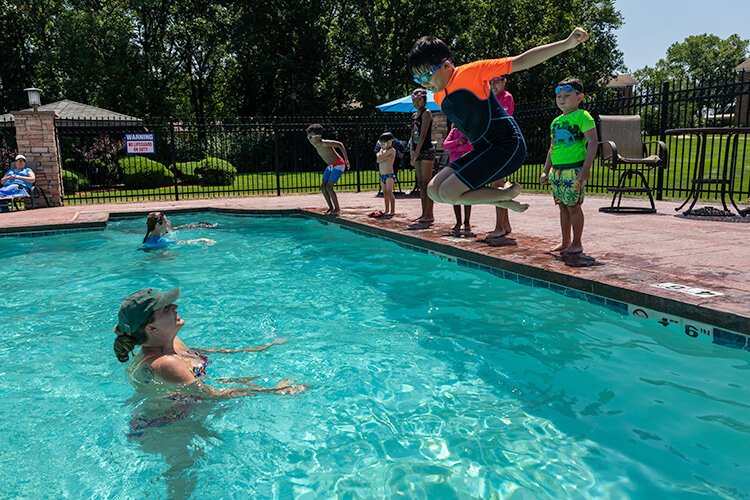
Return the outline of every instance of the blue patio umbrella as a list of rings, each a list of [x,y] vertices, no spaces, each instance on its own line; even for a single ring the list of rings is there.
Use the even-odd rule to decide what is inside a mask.
[[[406,96],[377,106],[376,108],[384,112],[410,112],[415,110],[410,96]],[[440,109],[434,100],[434,95],[432,91],[427,91],[427,97],[426,108],[432,111],[439,111]]]

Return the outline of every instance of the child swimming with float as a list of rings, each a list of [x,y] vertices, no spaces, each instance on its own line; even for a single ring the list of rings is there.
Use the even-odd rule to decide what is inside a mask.
[[[142,249],[146,250],[163,249],[175,244],[182,244],[205,243],[211,245],[215,244],[215,240],[207,238],[199,238],[191,240],[173,240],[164,236],[173,229],[165,214],[161,212],[150,212],[147,217],[147,230],[142,243]],[[189,225],[179,227],[194,227]]]

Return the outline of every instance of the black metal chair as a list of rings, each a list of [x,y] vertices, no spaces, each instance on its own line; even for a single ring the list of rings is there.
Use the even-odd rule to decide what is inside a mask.
[[[45,191],[42,187],[33,184],[30,189],[25,187],[24,188],[28,194],[19,194],[15,196],[0,198],[0,201],[8,203],[9,202],[13,210],[19,210],[18,202],[23,201],[25,206],[26,200],[29,200],[32,209],[36,208],[37,200],[44,199],[46,208],[50,206],[49,200]],[[27,167],[34,171],[38,168],[40,162],[34,161],[25,162]]]
[[[613,171],[622,170],[616,185],[607,188],[613,195],[610,207],[599,208],[600,212],[615,213],[655,213],[656,209],[653,196],[653,190],[643,172],[636,166],[641,165],[649,169],[656,168],[666,168],[668,164],[668,153],[666,145],[663,141],[654,141],[644,142],[641,127],[641,119],[639,115],[600,115],[599,120],[599,152],[602,164]],[[622,198],[624,193],[645,193],[648,197],[651,207],[629,206],[622,206]],[[648,154],[647,145],[658,145],[658,154]],[[633,185],[632,178],[640,181],[640,185]]]

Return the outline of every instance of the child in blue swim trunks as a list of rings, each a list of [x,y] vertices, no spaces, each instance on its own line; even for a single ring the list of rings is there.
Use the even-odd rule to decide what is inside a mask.
[[[165,214],[161,212],[151,212],[147,217],[147,230],[142,243],[142,248],[146,250],[165,249],[174,244],[181,244],[204,243],[211,245],[215,243],[215,240],[204,238],[200,238],[192,240],[182,240],[176,241],[165,237],[166,233],[172,229],[171,225]]]
[[[584,88],[579,79],[570,78],[560,81],[556,89],[556,103],[563,114],[554,119],[551,125],[551,142],[544,169],[539,180],[543,184],[549,183],[554,200],[559,207],[562,235],[562,242],[551,251],[564,255],[579,254],[583,251],[581,239],[584,225],[584,215],[582,209],[585,182],[590,178],[590,171],[596,155],[598,138],[594,120],[588,112],[578,108],[584,99]]]
[[[340,215],[340,209],[337,197],[334,191],[334,185],[336,184],[350,164],[345,147],[342,142],[331,140],[322,140],[323,128],[322,124],[312,124],[306,130],[308,140],[314,147],[327,166],[323,174],[321,187],[321,191],[328,205],[328,209],[324,214],[336,216]]]

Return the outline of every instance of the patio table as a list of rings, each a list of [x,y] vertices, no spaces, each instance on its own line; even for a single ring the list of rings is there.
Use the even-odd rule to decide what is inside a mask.
[[[692,215],[692,210],[701,194],[705,192],[706,186],[719,185],[722,204],[725,212],[730,212],[726,202],[727,194],[731,203],[738,214],[744,217],[748,213],[739,208],[733,198],[733,185],[736,169],[738,150],[739,136],[750,133],[750,127],[699,127],[697,128],[683,128],[666,130],[664,134],[673,136],[690,135],[698,138],[698,155],[694,167],[690,190],[687,199],[674,211],[680,211],[688,202],[692,201],[685,214]],[[707,140],[709,136],[725,136],[726,140],[723,153],[723,165],[714,174],[709,167],[709,175],[716,175],[712,177],[706,177],[706,160]]]

